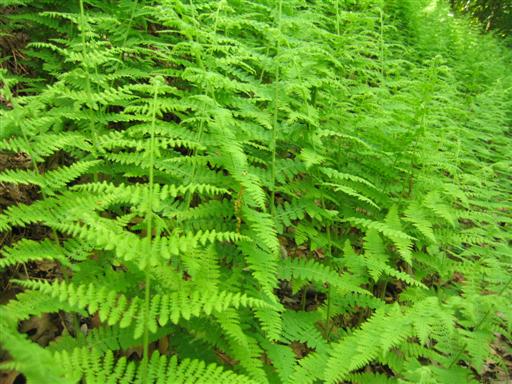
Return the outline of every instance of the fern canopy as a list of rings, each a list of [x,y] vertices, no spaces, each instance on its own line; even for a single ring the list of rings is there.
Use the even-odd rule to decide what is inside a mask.
[[[512,215],[511,192],[512,54],[503,42],[473,26],[470,21],[451,13],[447,0],[286,0],[194,0],[78,0],[68,1],[2,0],[0,22],[0,267],[4,292],[0,297],[0,367],[11,382],[45,383],[256,383],[260,384],[367,383],[467,383],[507,380],[507,349],[512,339]]]

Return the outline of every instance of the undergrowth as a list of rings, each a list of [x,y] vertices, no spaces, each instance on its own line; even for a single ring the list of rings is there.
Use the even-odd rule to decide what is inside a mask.
[[[482,36],[464,21],[450,16],[445,2],[425,0],[284,0],[237,1],[178,0],[66,1],[1,0],[0,36],[11,43],[1,63],[1,153],[27,157],[27,167],[2,170],[0,181],[5,188],[33,188],[34,200],[12,202],[0,215],[0,229],[5,235],[0,266],[6,274],[23,265],[26,270],[8,283],[16,287],[17,296],[0,307],[1,344],[10,357],[0,368],[21,372],[29,383],[465,383],[480,382],[490,362],[507,371],[507,363],[493,347],[497,339],[512,337],[511,204],[511,55],[490,36]],[[36,344],[18,328],[19,322],[49,313],[58,314],[64,324],[61,334],[46,346]],[[54,276],[31,276],[30,266],[45,260],[59,265]],[[14,236],[39,227],[40,236]]]

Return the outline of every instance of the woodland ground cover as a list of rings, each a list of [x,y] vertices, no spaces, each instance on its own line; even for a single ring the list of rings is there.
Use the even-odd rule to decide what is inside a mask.
[[[0,0],[0,66],[0,209],[2,289],[0,311],[1,370],[4,383],[452,383],[505,382],[510,378],[512,327],[511,175],[512,55],[499,41],[449,13],[448,1],[424,0],[221,0],[84,0],[68,1]]]

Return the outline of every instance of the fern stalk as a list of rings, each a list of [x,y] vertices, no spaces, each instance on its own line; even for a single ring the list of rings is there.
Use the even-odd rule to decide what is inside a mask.
[[[86,75],[85,82],[86,92],[88,99],[92,99],[91,83],[89,69],[86,67],[85,62],[87,55],[87,44],[86,40],[85,31],[86,24],[84,7],[83,0],[79,0],[80,12],[80,27],[82,46],[82,58],[83,68]],[[91,135],[93,144],[93,155],[96,159],[97,141],[97,134],[95,125],[91,115],[89,121],[89,131]],[[99,180],[96,171],[93,176],[95,182]]]
[[[130,12],[130,16],[127,25],[127,30],[125,34],[124,35],[123,40],[119,48],[124,48],[128,39],[128,36],[130,32],[130,29],[132,25],[135,13],[135,9],[137,8],[139,0],[135,0],[133,4]],[[123,52],[121,51],[118,58],[118,61],[116,61],[113,72],[111,73],[115,73],[118,71],[120,63],[122,62],[123,54]],[[115,80],[113,78],[109,83],[109,87],[113,86]],[[105,111],[106,109],[107,108],[102,109]]]
[[[222,2],[218,2],[217,7],[215,12],[213,29],[211,34],[216,35],[218,26],[218,21],[220,10],[221,10]],[[204,129],[205,121],[201,120],[199,124],[199,128],[196,137],[196,141],[200,142],[204,133]],[[197,63],[201,69],[201,70],[206,71],[207,69],[201,56],[201,52],[196,52],[195,56]],[[215,99],[215,93],[211,89],[209,85],[207,85],[204,90],[206,96],[211,96],[214,101]],[[196,176],[197,172],[197,165],[195,162],[192,167],[192,170],[190,178],[190,182],[193,182]],[[189,209],[193,194],[191,193],[187,193],[185,203],[185,207]],[[192,151],[192,156],[195,157],[198,151],[196,147]]]
[[[273,125],[271,143],[272,152],[271,173],[271,196],[270,207],[273,214],[275,213],[275,190],[276,168],[276,147],[278,124],[279,96],[279,92],[280,70],[279,66],[280,40],[281,27],[282,9],[282,0],[279,0],[278,5],[277,23],[278,33],[276,47],[276,52],[277,64],[275,69],[274,104]]]
[[[331,329],[330,321],[332,306],[332,298],[333,292],[331,283],[327,283],[328,285],[327,299],[326,320],[325,318],[326,323],[325,338],[329,340]],[[326,227],[327,238],[328,242],[327,251],[327,258],[330,262],[332,259],[332,243],[331,226],[330,222]],[[325,209],[325,201],[322,196],[322,208]]]
[[[29,156],[33,170],[34,174],[37,175],[39,174],[39,170],[36,162],[32,153],[31,146],[25,131],[22,124],[19,127],[21,133],[28,151],[27,150],[27,155]],[[55,229],[51,227],[51,236],[58,247],[61,248],[61,246],[58,235]],[[47,195],[45,191],[45,187],[41,186],[41,193],[43,200],[47,200]]]
[[[27,154],[30,159],[32,169],[35,175],[39,175],[39,170],[36,162],[34,158],[32,147],[29,140],[23,124],[15,123],[20,132],[27,149]],[[57,246],[60,248],[61,246],[58,235],[55,229],[52,227],[51,231],[53,239]],[[12,103],[13,109],[16,109],[20,107],[16,98],[15,97],[11,97],[7,99]],[[43,200],[47,200],[47,195],[45,189],[41,185],[41,193]]]
[[[127,41],[130,30],[134,17],[136,8],[137,8],[139,0],[135,0],[132,6],[130,13],[130,17],[127,24],[127,31],[125,35],[121,44],[121,47],[124,47]],[[119,63],[119,61],[116,65],[116,70],[117,70]]]
[[[151,113],[150,142],[149,165],[149,185],[148,202],[146,216],[146,229],[147,249],[151,251],[152,241],[152,233],[153,229],[152,225],[153,217],[153,205],[152,207],[154,188],[154,172],[155,150],[155,136],[156,116],[158,93],[158,86],[162,80],[159,76],[154,82],[153,107]],[[151,285],[150,270],[151,266],[149,260],[145,260],[145,283],[144,306],[144,323],[143,346],[142,379],[142,383],[146,382],[147,378],[149,358],[149,329],[148,325],[149,321],[150,303],[150,291]]]
[[[381,9],[379,9],[380,32],[380,58],[381,70],[382,82],[385,83],[385,66],[386,62],[385,51],[384,28],[384,11]]]
[[[341,20],[340,13],[339,4],[339,0],[336,0],[335,4],[336,12],[336,35],[339,36],[340,36],[340,24]]]

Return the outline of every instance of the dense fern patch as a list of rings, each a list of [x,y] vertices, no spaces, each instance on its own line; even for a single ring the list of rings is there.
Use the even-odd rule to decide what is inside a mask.
[[[65,1],[2,0],[0,82],[0,159],[15,159],[0,172],[2,249],[0,264],[13,297],[0,306],[0,340],[6,358],[0,368],[21,373],[30,383],[464,383],[504,380],[508,372],[505,350],[498,353],[497,342],[509,349],[512,338],[511,124],[512,55],[490,36],[482,36],[465,22],[451,16],[444,0],[284,0],[239,1],[179,0]],[[59,320],[59,333],[47,343],[37,343],[19,326],[23,321],[54,314]],[[42,263],[53,266],[52,273],[31,273]],[[498,366],[501,377],[488,375],[488,365]]]

